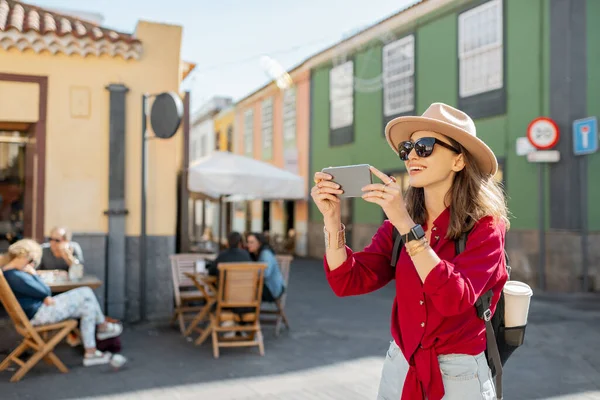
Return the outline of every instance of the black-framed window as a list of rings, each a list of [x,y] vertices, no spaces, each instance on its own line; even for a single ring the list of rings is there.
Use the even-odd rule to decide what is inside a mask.
[[[333,67],[330,71],[329,91],[330,109],[330,146],[334,146],[346,144],[353,142],[354,138],[353,126],[354,122],[354,61],[350,60]]]
[[[415,35],[411,34],[385,45],[382,50],[382,71],[383,93],[383,110],[385,123],[397,116],[414,112],[415,108]]]
[[[254,118],[254,114],[253,109],[247,109],[244,115],[244,152],[246,156],[253,157],[253,140]]]
[[[282,120],[283,126],[283,134],[284,144],[296,143],[296,88],[292,86],[284,91],[283,98],[283,116]]]
[[[503,0],[489,0],[458,14],[458,106],[473,118],[481,118],[504,114],[506,110],[505,69],[504,26],[504,8]]]
[[[228,152],[232,152],[233,150],[233,144],[234,136],[233,125],[229,125],[227,129],[227,140],[226,149]]]
[[[220,130],[216,132],[215,143],[214,147],[215,151],[218,151],[222,149],[220,149],[221,139],[222,134],[221,130]]]
[[[271,160],[273,156],[273,99],[274,98],[270,97],[262,101],[261,108],[261,122],[262,144],[263,142],[262,151],[262,156],[263,160]]]

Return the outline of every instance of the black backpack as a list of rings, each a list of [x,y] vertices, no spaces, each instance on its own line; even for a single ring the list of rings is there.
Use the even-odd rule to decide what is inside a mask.
[[[523,344],[526,326],[509,328],[505,328],[504,313],[504,293],[502,292],[496,308],[496,312],[492,314],[490,308],[493,295],[492,290],[482,294],[475,304],[478,316],[485,321],[486,331],[487,347],[485,352],[488,364],[496,383],[496,389],[497,399],[502,399],[502,368],[514,351]],[[401,250],[404,245],[402,237],[394,227],[392,238],[394,243],[390,266],[395,269]],[[463,233],[459,239],[455,241],[455,250],[457,255],[463,252],[466,246],[469,231]],[[505,250],[506,266],[509,279],[511,270],[508,255]]]

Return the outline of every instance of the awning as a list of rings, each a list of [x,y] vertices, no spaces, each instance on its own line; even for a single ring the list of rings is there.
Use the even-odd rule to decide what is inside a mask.
[[[202,193],[214,198],[222,196],[235,196],[228,201],[235,201],[259,199],[268,200],[288,200],[305,199],[306,185],[305,180],[300,176],[267,163],[244,156],[226,152],[215,152],[210,155],[192,164],[188,173],[188,188],[190,192]]]

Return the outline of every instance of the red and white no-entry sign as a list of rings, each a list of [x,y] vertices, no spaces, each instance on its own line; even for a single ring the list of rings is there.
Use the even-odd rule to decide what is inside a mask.
[[[552,119],[545,117],[538,117],[529,124],[527,131],[527,136],[531,144],[539,150],[547,150],[553,148],[557,143],[559,139],[559,130],[557,124]]]

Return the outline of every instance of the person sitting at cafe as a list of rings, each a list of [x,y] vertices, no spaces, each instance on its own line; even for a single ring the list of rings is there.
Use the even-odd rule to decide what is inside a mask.
[[[218,263],[241,262],[251,262],[253,261],[248,251],[244,248],[243,237],[239,232],[233,231],[227,235],[227,248],[219,253],[215,260],[210,263],[207,268],[209,275],[218,277],[219,273],[218,268]]]
[[[47,325],[57,323],[68,319],[75,318],[80,320],[80,331],[85,351],[83,362],[83,366],[90,366],[110,363],[112,354],[108,352],[102,352],[96,349],[96,339],[105,340],[119,336],[122,332],[123,328],[120,323],[107,322],[93,291],[88,287],[81,287],[53,296],[50,289],[37,273],[36,268],[42,257],[42,247],[32,239],[23,239],[12,244],[0,262],[0,266],[8,283],[20,305],[33,326]]]
[[[49,242],[42,245],[42,258],[38,269],[43,270],[60,270],[68,272],[70,267],[75,264],[83,264],[84,260],[81,248],[79,244],[72,241],[72,235],[69,229],[65,227],[56,227],[51,230],[49,238]]]
[[[227,235],[227,248],[219,253],[215,260],[214,260],[207,265],[208,274],[212,276],[219,277],[219,273],[218,266],[220,263],[251,262],[253,261],[249,253],[244,247],[243,237],[239,232],[233,231]],[[256,309],[249,307],[236,307],[229,310],[235,314],[235,320],[229,320],[221,321],[220,325],[224,327],[234,326],[237,324],[243,325],[242,319],[244,314],[252,312]],[[230,338],[236,335],[235,331],[223,333],[223,338]],[[245,336],[245,332],[237,332],[240,336]],[[215,309],[216,305],[212,307]]]
[[[284,280],[279,267],[275,254],[264,235],[259,233],[250,233],[247,238],[247,247],[253,260],[258,262],[268,264],[264,274],[264,280],[262,296],[262,301],[267,302],[274,302],[281,297],[285,289]]]

